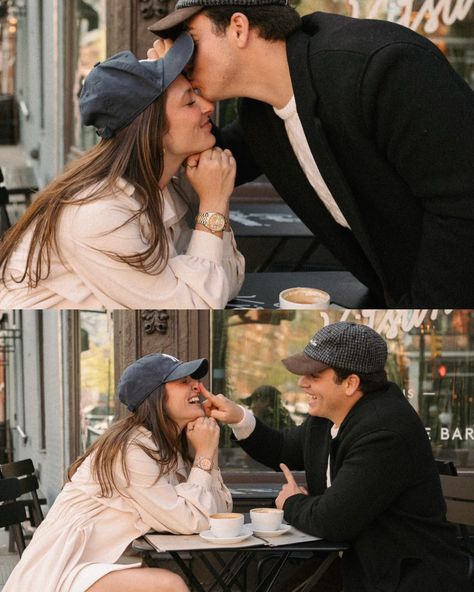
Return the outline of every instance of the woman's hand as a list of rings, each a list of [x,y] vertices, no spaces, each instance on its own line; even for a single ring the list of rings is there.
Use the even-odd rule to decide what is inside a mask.
[[[194,449],[196,456],[204,456],[213,459],[218,447],[220,430],[219,426],[214,418],[208,417],[201,417],[187,424],[186,434],[188,441]]]
[[[200,154],[189,156],[185,165],[187,178],[199,196],[200,202],[199,208],[201,212],[207,211],[218,212],[224,215],[228,215],[229,199],[234,187],[236,171],[236,163],[230,151],[215,147]]]

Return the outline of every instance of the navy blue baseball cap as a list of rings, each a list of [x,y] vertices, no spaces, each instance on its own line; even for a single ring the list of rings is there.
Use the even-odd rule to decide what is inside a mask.
[[[203,358],[184,362],[168,354],[158,353],[145,356],[137,360],[126,368],[119,381],[117,389],[119,399],[130,411],[134,411],[154,390],[166,383],[190,376],[198,380],[207,374],[209,367],[208,360]]]
[[[203,9],[222,6],[230,6],[235,7],[236,12],[243,7],[270,6],[285,6],[289,4],[288,0],[178,0],[175,7],[175,10],[149,27],[148,29],[157,35],[164,38],[170,37],[173,38],[181,31],[185,21],[193,16]]]
[[[183,31],[163,58],[158,60],[138,60],[131,51],[123,51],[95,65],[84,81],[79,100],[80,111],[83,124],[95,126],[98,134],[103,138],[109,138],[128,125],[156,99],[161,95],[183,70],[193,54],[194,44],[190,35]]]

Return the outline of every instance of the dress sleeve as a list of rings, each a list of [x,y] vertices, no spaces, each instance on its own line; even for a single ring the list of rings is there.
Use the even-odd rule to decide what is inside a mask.
[[[62,257],[67,267],[77,274],[105,308],[224,308],[227,302],[237,294],[243,281],[244,265],[243,258],[237,250],[232,235],[221,239],[209,233],[188,230],[188,239],[184,250],[176,251],[175,242],[183,244],[184,220],[167,228],[170,255],[166,265],[160,273],[144,272],[109,254],[114,253],[125,256],[142,252],[148,247],[140,220],[128,221],[134,212],[130,205],[134,198],[115,197],[111,199],[103,198],[99,200],[67,208],[61,221],[58,240]]]
[[[211,513],[231,511],[232,499],[229,491],[223,482],[220,471],[215,469],[209,473],[195,467],[190,470],[187,480],[178,484],[173,483],[176,479],[176,474],[172,473],[158,478],[158,464],[136,445],[128,448],[126,461],[129,474],[129,484],[127,485],[123,476],[118,481],[122,484],[124,497],[138,512],[141,518],[151,529],[178,534],[190,534],[203,531],[209,527],[208,518]]]

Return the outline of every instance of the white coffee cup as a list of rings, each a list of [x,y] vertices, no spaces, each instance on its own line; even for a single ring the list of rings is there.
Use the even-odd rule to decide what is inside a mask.
[[[250,516],[253,527],[257,530],[266,531],[276,531],[281,528],[283,517],[283,510],[274,508],[258,508],[250,510]]]
[[[280,292],[279,299],[280,309],[310,309],[323,310],[329,308],[330,300],[330,296],[327,292],[315,288],[303,287],[296,287],[292,288],[288,288]]]
[[[244,522],[244,515],[240,513],[218,513],[210,515],[209,522],[211,533],[217,538],[226,538],[237,537],[241,532]]]

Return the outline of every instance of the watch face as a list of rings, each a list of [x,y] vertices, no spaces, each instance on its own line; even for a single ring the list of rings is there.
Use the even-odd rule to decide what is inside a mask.
[[[212,461],[208,458],[203,457],[199,458],[197,463],[198,467],[202,469],[207,471],[211,470],[212,466]]]
[[[210,230],[214,232],[218,232],[222,231],[225,227],[226,222],[225,218],[222,214],[214,213],[210,215],[206,225]]]

